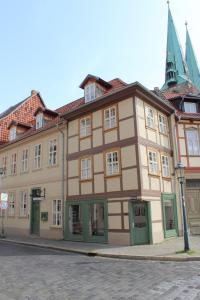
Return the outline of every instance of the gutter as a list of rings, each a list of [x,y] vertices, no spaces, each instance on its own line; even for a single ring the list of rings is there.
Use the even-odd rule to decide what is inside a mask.
[[[56,126],[58,130],[61,134],[62,138],[62,160],[61,177],[61,189],[62,207],[62,228],[63,240],[64,238],[64,220],[65,198],[65,180],[64,182],[65,176],[65,133],[59,127],[59,123],[57,123]],[[67,123],[62,123],[62,125],[66,124]]]

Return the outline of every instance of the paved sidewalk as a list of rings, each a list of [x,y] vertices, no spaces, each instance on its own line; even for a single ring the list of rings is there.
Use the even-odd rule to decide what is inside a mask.
[[[77,253],[93,256],[100,256],[114,258],[130,259],[141,260],[149,260],[172,261],[200,261],[200,236],[190,236],[190,244],[192,252],[190,254],[182,253],[176,253],[183,250],[184,246],[183,238],[181,237],[169,239],[159,244],[153,245],[131,246],[122,246],[102,244],[92,243],[75,242],[60,240],[59,241],[39,238],[37,237],[25,237],[7,236],[6,239],[0,239],[0,241],[10,242],[48,248]]]

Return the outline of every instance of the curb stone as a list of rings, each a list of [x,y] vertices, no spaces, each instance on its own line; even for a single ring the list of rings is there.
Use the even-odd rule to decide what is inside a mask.
[[[8,239],[4,239],[0,238],[0,241],[16,244],[30,246],[34,247],[43,248],[60,251],[80,254],[88,256],[95,256],[109,258],[119,259],[136,260],[156,261],[173,262],[183,262],[196,261],[200,261],[200,256],[181,257],[169,256],[161,256],[163,255],[158,256],[148,255],[149,256],[143,255],[138,255],[122,254],[102,253],[97,251],[96,249],[92,250],[81,250],[72,248],[68,248],[60,246],[50,246],[52,245],[33,243],[29,242],[19,241]]]

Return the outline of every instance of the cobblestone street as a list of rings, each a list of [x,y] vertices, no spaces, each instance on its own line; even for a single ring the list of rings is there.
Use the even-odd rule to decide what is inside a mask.
[[[200,299],[200,262],[181,262],[177,263],[171,262],[162,262],[132,261],[91,257],[38,248],[34,247],[10,244],[0,242],[0,263],[1,267],[0,276],[0,300],[9,300],[14,299],[25,300],[64,300],[68,299],[72,300],[85,299],[158,299],[188,299]]]

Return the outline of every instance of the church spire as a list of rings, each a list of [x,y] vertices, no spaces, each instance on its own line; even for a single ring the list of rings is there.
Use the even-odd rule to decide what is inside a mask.
[[[169,5],[169,1],[167,1],[168,5],[168,26],[167,41],[166,62],[165,80],[165,84],[163,85],[162,90],[168,89],[169,88],[174,85],[190,81],[187,75],[187,68],[183,58],[182,52],[176,31],[171,13]]]
[[[187,26],[187,22],[185,23],[186,27],[186,50],[185,59],[187,64],[189,76],[190,79],[196,88],[200,91],[200,74],[197,62],[194,51],[192,45],[188,30]]]

